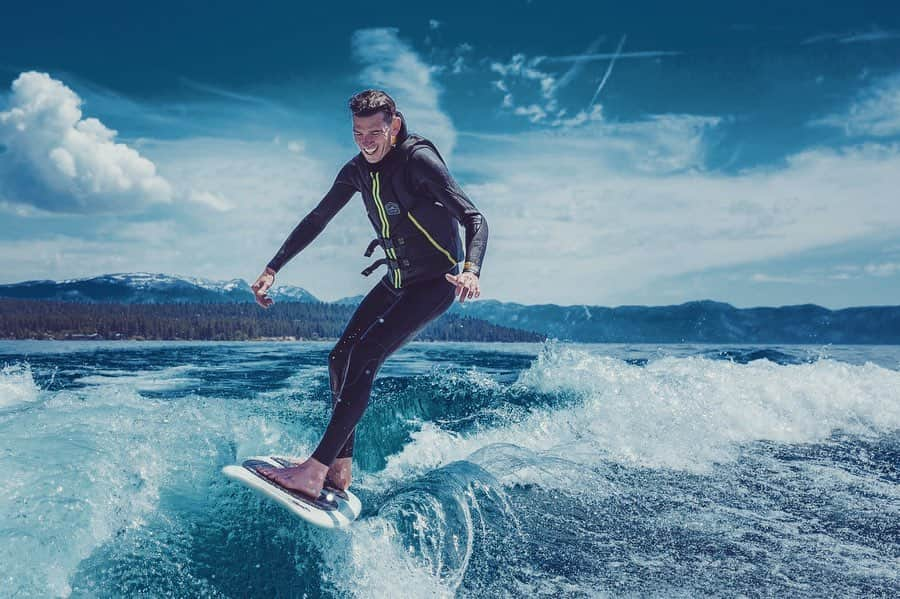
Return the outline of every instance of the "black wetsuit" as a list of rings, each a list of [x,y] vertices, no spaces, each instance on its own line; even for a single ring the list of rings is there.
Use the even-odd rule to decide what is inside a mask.
[[[381,161],[370,165],[360,153],[344,165],[326,196],[294,229],[268,266],[276,271],[306,247],[356,192],[360,192],[377,236],[365,253],[368,257],[379,244],[386,256],[362,272],[367,275],[378,265],[387,264],[388,272],[361,302],[329,356],[329,369],[332,394],[333,415],[321,441],[312,457],[329,466],[337,457],[352,457],[355,427],[367,406],[374,378],[386,358],[411,338],[422,328],[449,308],[455,298],[455,286],[445,279],[444,273],[459,273],[458,262],[465,258],[464,271],[480,273],[487,242],[488,227],[484,218],[453,179],[434,145],[426,139],[407,133],[404,118],[395,145]],[[464,257],[458,231],[459,223],[466,229]]]

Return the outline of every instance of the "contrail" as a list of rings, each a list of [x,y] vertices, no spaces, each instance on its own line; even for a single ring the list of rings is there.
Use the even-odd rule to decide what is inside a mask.
[[[619,43],[615,53],[612,58],[606,72],[589,104],[588,109],[592,108],[599,94],[609,77],[613,69],[615,63],[620,54],[625,42],[627,35],[623,35]]]
[[[253,104],[273,107],[277,107],[274,103],[264,98],[245,94],[238,93],[203,83],[184,77],[179,77],[179,81],[184,85],[195,90],[230,99]]]
[[[617,55],[614,53],[585,53],[587,54],[556,56],[541,57],[540,63],[578,62],[583,61],[590,61],[607,60]],[[650,58],[666,56],[676,56],[684,53],[680,51],[636,51],[634,52],[625,52],[618,55],[618,58]]]
[[[605,35],[602,35],[593,41],[583,54],[572,57],[573,59],[573,64],[570,68],[559,80],[553,88],[559,89],[569,84],[583,69],[584,64],[596,51],[599,46],[605,39]]]

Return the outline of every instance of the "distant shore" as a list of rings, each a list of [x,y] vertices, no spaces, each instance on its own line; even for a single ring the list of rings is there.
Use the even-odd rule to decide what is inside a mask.
[[[0,299],[0,338],[71,340],[85,341],[107,340],[286,341],[338,340],[355,310],[355,306],[326,304],[290,303],[277,305],[268,310],[261,310],[253,303],[181,304],[80,303],[42,300]],[[544,334],[491,323],[485,320],[457,314],[444,314],[418,332],[418,339],[442,341],[515,342],[540,341],[546,338]]]

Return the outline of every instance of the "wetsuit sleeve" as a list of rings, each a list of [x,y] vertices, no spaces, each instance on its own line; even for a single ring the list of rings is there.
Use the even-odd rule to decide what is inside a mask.
[[[410,165],[413,182],[416,187],[426,189],[433,198],[443,204],[465,229],[465,238],[466,256],[463,270],[480,274],[487,245],[488,233],[487,222],[483,215],[473,204],[450,174],[445,164],[435,152],[429,147],[416,148],[410,159]]]
[[[310,244],[324,229],[327,224],[348,202],[357,190],[351,175],[353,166],[349,162],[340,171],[330,189],[316,207],[305,217],[299,223],[290,234],[267,266],[277,272],[289,261]]]

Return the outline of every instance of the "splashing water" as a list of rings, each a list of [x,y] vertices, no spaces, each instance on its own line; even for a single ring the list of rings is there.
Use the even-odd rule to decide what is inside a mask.
[[[295,597],[699,595],[890,596],[900,590],[896,560],[900,546],[900,349],[880,347],[770,347],[412,344],[384,367],[358,432],[354,487],[365,505],[361,519],[346,531],[323,531],[303,525],[276,506],[219,477],[220,466],[260,453],[309,454],[328,418],[327,344],[42,343],[0,342],[0,463],[8,481],[0,488],[0,587],[14,596],[280,596]]]

